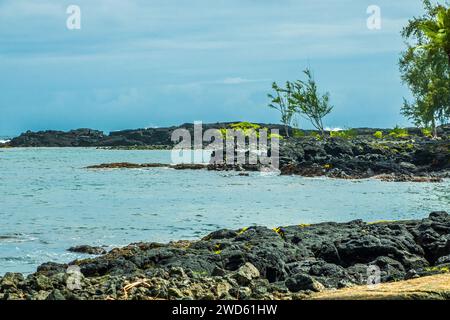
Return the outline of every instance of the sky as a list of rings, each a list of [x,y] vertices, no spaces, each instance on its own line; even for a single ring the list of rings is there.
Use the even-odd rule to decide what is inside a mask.
[[[399,32],[409,19],[422,13],[421,0],[188,0],[0,0],[0,135],[13,136],[27,130],[66,130],[86,127],[109,131],[131,128],[160,127],[196,121],[211,122],[226,121],[279,122],[279,113],[267,107],[271,83],[300,79],[303,69],[310,67],[322,92],[329,91],[334,110],[323,122],[331,128],[407,126],[409,122],[399,114],[404,97],[409,97],[408,89],[401,83],[398,67],[399,54],[405,47]],[[381,30],[372,30],[367,27],[367,7],[376,4],[381,10]],[[69,30],[66,23],[69,16],[66,11],[69,5],[78,5],[81,11],[81,29]],[[311,128],[306,120],[299,120],[300,128]]]

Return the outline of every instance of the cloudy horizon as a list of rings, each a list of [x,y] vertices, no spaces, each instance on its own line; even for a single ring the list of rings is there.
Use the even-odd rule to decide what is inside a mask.
[[[27,130],[67,130],[86,127],[108,131],[123,129],[173,125],[200,120],[204,122],[243,121],[279,123],[279,114],[267,107],[271,83],[299,79],[304,68],[311,67],[321,90],[330,92],[335,111],[324,120],[327,127],[387,127],[411,125],[400,113],[403,97],[409,97],[409,92],[401,83],[397,64],[400,51],[405,48],[399,32],[408,19],[421,14],[421,0],[386,1],[320,1],[292,0],[274,1],[231,0],[151,1],[88,0],[55,1],[0,0],[0,82],[3,89],[0,98],[0,135],[15,135]],[[381,8],[382,26],[380,30],[369,30],[366,25],[368,5],[377,5]],[[81,8],[81,30],[67,30],[67,7],[73,3]],[[301,121],[301,128],[311,128],[306,122]]]

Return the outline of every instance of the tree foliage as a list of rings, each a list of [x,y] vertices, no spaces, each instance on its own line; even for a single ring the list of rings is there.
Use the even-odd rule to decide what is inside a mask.
[[[271,100],[269,107],[279,111],[281,115],[281,123],[284,125],[286,134],[289,138],[289,126],[291,125],[296,109],[292,102],[292,85],[290,82],[286,82],[286,87],[284,88],[280,87],[276,82],[273,82],[272,87],[274,94],[268,94],[268,96]]]
[[[448,24],[448,10],[441,5],[433,5],[430,0],[423,0],[426,13],[422,16],[411,19],[402,31],[402,35],[406,40],[407,50],[402,53],[399,64],[403,82],[408,86],[413,96],[412,102],[405,99],[402,109],[402,114],[412,120],[416,125],[424,127],[431,127],[435,137],[437,122],[444,123],[449,119],[450,113],[450,62],[447,50],[449,38],[449,31],[444,29],[435,29]]]
[[[284,88],[279,87],[274,81],[272,87],[277,95],[268,95],[271,100],[270,107],[278,110],[281,114],[281,121],[285,126],[287,136],[288,134],[288,127],[292,122],[296,114],[308,119],[315,128],[320,131],[321,135],[324,137],[323,118],[331,112],[333,108],[329,102],[329,93],[321,94],[318,91],[318,87],[309,68],[303,71],[306,76],[306,80],[298,80],[294,82],[287,81]]]
[[[297,80],[291,85],[294,89],[292,96],[293,103],[296,107],[297,112],[304,117],[308,119],[315,128],[324,136],[323,118],[331,112],[333,108],[329,102],[329,93],[320,94],[318,91],[318,87],[310,69],[305,69],[304,73],[307,79],[305,80]]]
[[[418,27],[421,32],[423,32],[428,41],[423,47],[432,52],[437,52],[442,50],[447,56],[449,64],[450,62],[450,8],[447,8],[441,5],[437,5],[432,11],[432,19],[428,19],[421,22]]]

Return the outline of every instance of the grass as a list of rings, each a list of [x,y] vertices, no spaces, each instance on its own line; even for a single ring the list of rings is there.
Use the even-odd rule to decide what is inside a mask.
[[[450,274],[446,273],[442,274],[429,276],[408,280],[386,283],[382,283],[376,286],[370,286],[364,285],[348,288],[336,290],[327,290],[323,292],[311,295],[308,299],[319,300],[400,300],[408,299],[406,300],[416,299],[420,300],[429,299],[436,300],[434,299],[446,300],[450,295]]]
[[[435,266],[433,267],[429,267],[425,268],[425,271],[431,272],[448,273],[450,272],[450,267],[448,266]]]

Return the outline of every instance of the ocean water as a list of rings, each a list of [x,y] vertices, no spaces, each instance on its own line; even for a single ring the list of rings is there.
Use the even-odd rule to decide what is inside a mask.
[[[10,271],[28,273],[35,271],[36,267],[46,261],[66,262],[86,256],[67,252],[67,248],[80,244],[100,245],[110,248],[140,241],[153,241],[162,242],[181,239],[195,239],[219,228],[239,228],[252,225],[274,226],[329,221],[347,221],[355,219],[363,219],[367,221],[423,218],[432,210],[450,210],[450,181],[435,184],[421,183],[390,183],[373,180],[341,180],[292,176],[264,176],[253,172],[249,177],[239,176],[234,172],[180,171],[165,168],[110,170],[87,170],[85,166],[95,164],[126,161],[138,163],[151,162],[170,163],[170,151],[135,151],[101,150],[90,148],[18,148],[14,149],[0,149],[0,275]]]

